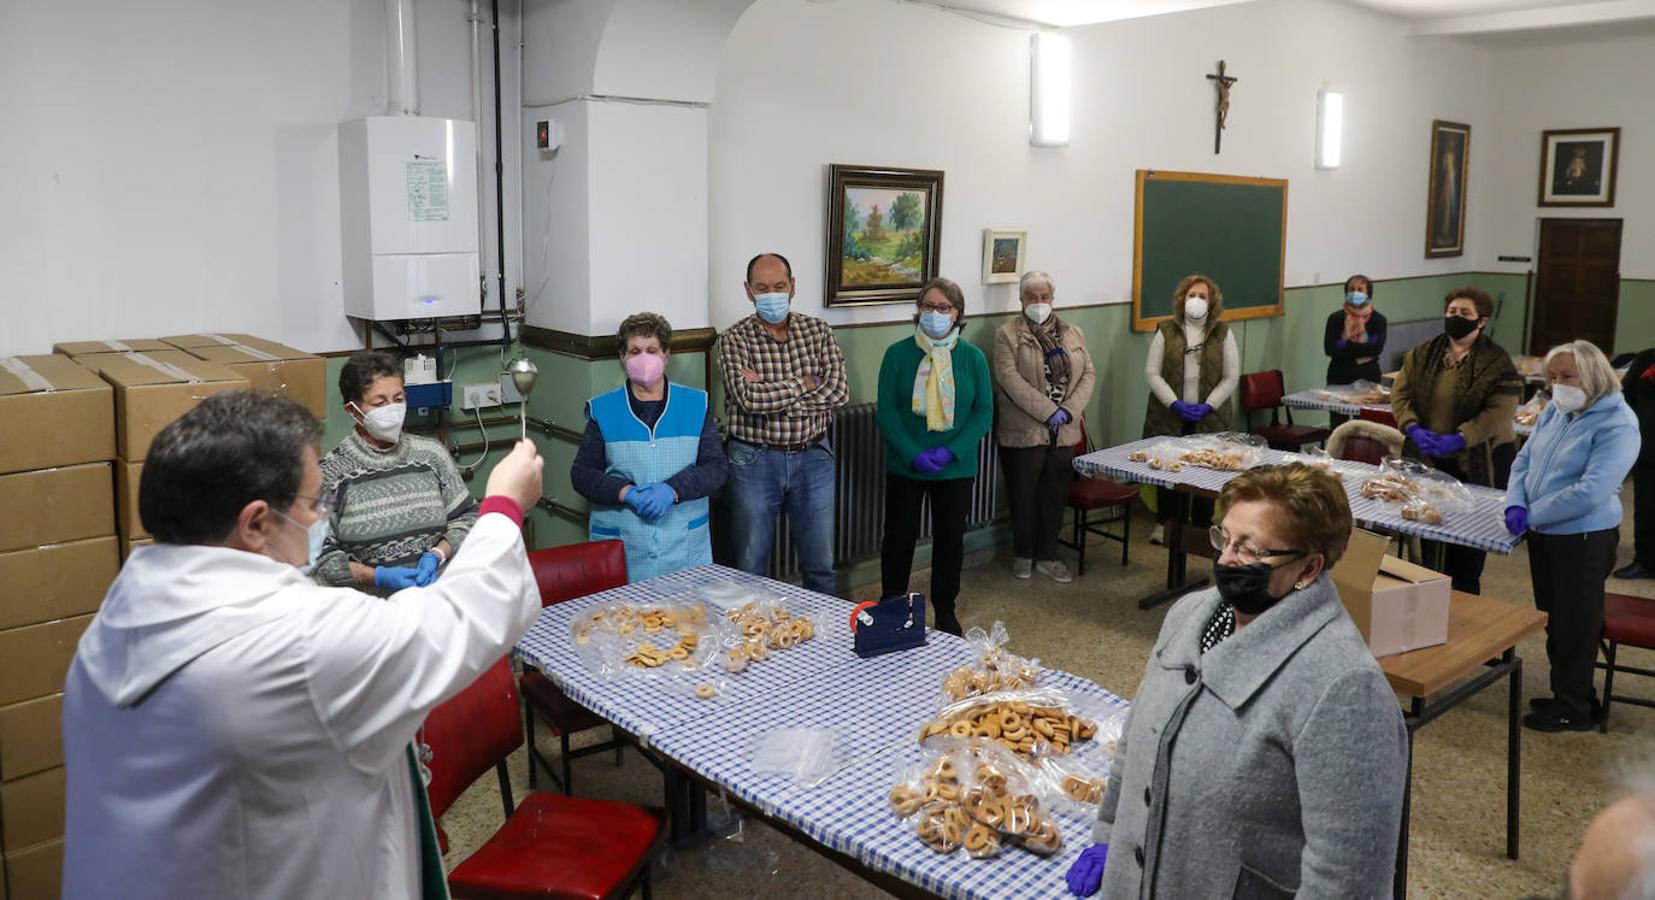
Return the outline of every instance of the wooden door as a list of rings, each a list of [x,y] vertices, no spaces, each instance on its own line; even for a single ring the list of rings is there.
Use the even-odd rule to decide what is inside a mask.
[[[1576,339],[1590,340],[1612,357],[1618,304],[1619,271],[1622,219],[1551,218],[1540,221],[1540,239],[1533,323],[1529,352],[1538,356],[1561,342]]]

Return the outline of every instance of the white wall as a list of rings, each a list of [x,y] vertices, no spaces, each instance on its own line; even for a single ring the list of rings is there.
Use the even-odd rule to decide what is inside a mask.
[[[1487,136],[1504,149],[1489,168],[1489,179],[1511,189],[1481,192],[1474,214],[1485,223],[1479,234],[1479,255],[1492,271],[1526,271],[1529,263],[1497,263],[1498,254],[1529,256],[1536,252],[1539,217],[1624,218],[1621,256],[1623,277],[1655,278],[1655,93],[1650,84],[1655,73],[1655,34],[1647,29],[1630,29],[1623,36],[1599,35],[1589,41],[1501,47],[1493,52],[1492,81],[1497,86]],[[1614,208],[1544,208],[1537,206],[1542,130],[1550,129],[1615,127],[1621,127],[1621,152]]]
[[[385,111],[383,1],[295,0],[291,3],[69,0],[58,3],[0,3],[0,193],[8,213],[0,221],[0,354],[48,352],[54,341],[150,336],[203,330],[252,332],[317,352],[360,345],[341,309],[336,123]],[[461,0],[417,0],[420,97],[423,114],[471,119],[469,28]],[[508,235],[518,234],[518,217],[516,20],[503,11]],[[508,284],[519,285],[518,243],[508,236]],[[484,31],[485,105],[491,107],[490,47]],[[484,253],[484,271],[495,268],[492,239]],[[494,219],[491,182],[482,215]],[[492,170],[492,131],[483,138]]]
[[[960,281],[978,309],[1011,309],[1012,287],[980,285],[982,228],[1026,226],[1030,233],[1029,267],[1051,270],[1067,303],[1124,302],[1131,298],[1134,170],[1152,168],[1289,178],[1288,285],[1338,281],[1351,271],[1391,277],[1475,269],[1471,258],[1423,259],[1430,121],[1437,117],[1473,124],[1470,197],[1476,198],[1490,148],[1479,130],[1488,117],[1488,50],[1455,39],[1407,38],[1399,21],[1329,0],[1280,0],[1068,29],[1074,44],[1074,136],[1067,149],[1031,148],[1027,142],[1029,35],[918,6],[859,0],[820,4],[759,0],[738,23],[724,51],[710,120],[712,323],[725,327],[750,309],[740,289],[746,259],[764,249],[789,255],[799,281],[799,308],[813,312],[821,305],[826,166],[831,162],[945,169],[941,273]],[[1341,170],[1313,170],[1316,92],[1323,85],[1346,92],[1346,152]],[[1214,91],[1205,77],[1222,57],[1237,77],[1222,156],[1212,154]],[[828,311],[835,324],[903,318],[894,306]],[[1470,242],[1481,223],[1469,218]]]

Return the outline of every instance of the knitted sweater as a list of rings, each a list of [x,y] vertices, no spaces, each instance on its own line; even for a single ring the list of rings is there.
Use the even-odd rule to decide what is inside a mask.
[[[325,585],[357,586],[348,565],[353,561],[369,566],[410,566],[445,537],[456,552],[477,520],[477,506],[447,451],[435,440],[405,433],[393,447],[381,451],[353,431],[321,461],[324,495],[335,500],[330,532],[315,568],[315,580]]]
[[[885,459],[887,472],[922,481],[973,478],[978,470],[978,444],[993,424],[993,385],[986,357],[981,350],[961,337],[950,353],[956,389],[954,428],[946,432],[929,432],[925,417],[912,412],[912,398],[917,370],[925,355],[911,335],[893,343],[886,351],[879,374],[876,416],[886,446]],[[913,469],[910,462],[920,451],[945,445],[956,458],[937,473],[921,473]]]

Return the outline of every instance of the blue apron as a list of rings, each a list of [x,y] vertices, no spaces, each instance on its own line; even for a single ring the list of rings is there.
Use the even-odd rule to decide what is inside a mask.
[[[590,399],[586,408],[587,418],[597,424],[605,444],[606,473],[637,485],[663,481],[695,463],[709,402],[706,391],[669,383],[665,407],[653,429],[647,428],[631,409],[625,384],[619,388]],[[611,505],[593,504],[589,520],[589,540],[621,539],[624,543],[629,581],[635,582],[712,562],[708,523],[709,501],[705,498],[675,503],[662,518],[648,523],[623,504]]]

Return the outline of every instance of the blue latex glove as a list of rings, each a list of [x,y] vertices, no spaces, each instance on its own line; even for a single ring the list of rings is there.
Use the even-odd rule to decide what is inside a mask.
[[[434,552],[428,552],[422,555],[416,568],[417,575],[416,580],[417,586],[424,587],[428,586],[436,581],[441,562],[440,556]]]
[[[413,567],[376,567],[374,574],[374,583],[376,587],[397,591],[418,586],[419,570]]]
[[[1522,506],[1512,506],[1505,509],[1504,516],[1506,527],[1513,535],[1520,535],[1526,532],[1528,527],[1528,510]]]
[[[1466,448],[1467,442],[1457,431],[1446,435],[1439,436],[1436,441],[1434,451],[1431,455],[1440,457],[1452,455]]]
[[[627,499],[634,510],[639,516],[647,521],[657,520],[667,513],[675,501],[675,497],[671,488],[663,483],[648,483],[643,485],[638,485],[628,492]]]
[[[1108,844],[1094,844],[1085,848],[1069,869],[1066,876],[1067,887],[1074,895],[1083,897],[1092,895],[1099,889],[1106,862]]]
[[[911,462],[911,468],[917,472],[924,474],[933,474],[940,471],[944,465],[935,461],[931,450],[924,450],[917,454]]]
[[[1205,417],[1213,413],[1214,409],[1210,404],[1203,403],[1193,405],[1192,409],[1197,414],[1195,421]]]
[[[1071,420],[1067,411],[1059,407],[1047,421],[1048,427],[1056,428],[1068,424]]]
[[[1178,400],[1172,403],[1169,408],[1184,420],[1193,422],[1199,420],[1199,416],[1193,416],[1194,405]]]

